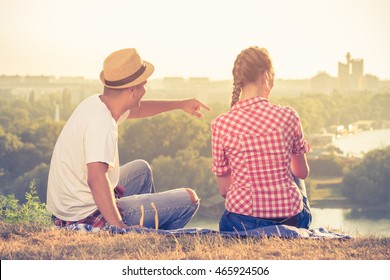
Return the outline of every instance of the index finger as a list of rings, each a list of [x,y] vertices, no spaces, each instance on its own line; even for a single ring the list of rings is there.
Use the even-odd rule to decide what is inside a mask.
[[[211,108],[199,101],[198,100],[199,105],[205,109],[209,111],[211,111]]]

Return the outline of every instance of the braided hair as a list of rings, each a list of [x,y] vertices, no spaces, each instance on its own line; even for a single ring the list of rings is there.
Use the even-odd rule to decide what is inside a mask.
[[[239,101],[240,95],[242,89],[247,83],[251,83],[256,81],[260,75],[267,71],[268,73],[268,78],[273,80],[274,76],[274,71],[271,58],[268,52],[265,48],[261,48],[254,46],[243,50],[236,58],[232,72],[233,76],[233,86],[231,106],[232,108],[236,102]]]

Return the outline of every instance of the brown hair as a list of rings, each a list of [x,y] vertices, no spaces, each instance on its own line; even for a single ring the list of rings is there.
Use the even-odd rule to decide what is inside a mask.
[[[231,106],[232,106],[238,101],[240,96],[241,90],[247,83],[251,83],[256,81],[262,73],[263,74],[266,70],[269,74],[269,79],[273,80],[274,76],[274,71],[271,58],[268,52],[265,48],[261,48],[254,46],[243,50],[236,58],[232,72],[233,76],[233,88]]]

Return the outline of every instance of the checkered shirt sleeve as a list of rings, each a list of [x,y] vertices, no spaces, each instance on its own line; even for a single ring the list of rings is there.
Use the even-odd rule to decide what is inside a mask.
[[[219,176],[224,175],[230,173],[230,168],[228,159],[226,156],[224,149],[222,136],[212,121],[211,127],[212,131],[212,158],[213,158],[211,170],[215,175]]]
[[[292,126],[294,129],[294,133],[293,131],[294,137],[292,151],[293,154],[304,154],[309,152],[310,150],[310,146],[306,139],[304,139],[302,127],[298,114],[295,110],[291,108],[292,112],[292,118],[293,118],[292,122]]]

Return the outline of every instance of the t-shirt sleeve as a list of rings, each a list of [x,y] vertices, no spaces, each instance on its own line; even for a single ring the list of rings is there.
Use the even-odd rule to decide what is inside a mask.
[[[109,166],[114,167],[115,165],[115,159],[117,143],[117,134],[115,128],[111,126],[102,124],[90,124],[87,128],[85,132],[84,142],[86,163],[97,162],[103,162],[108,164]]]

